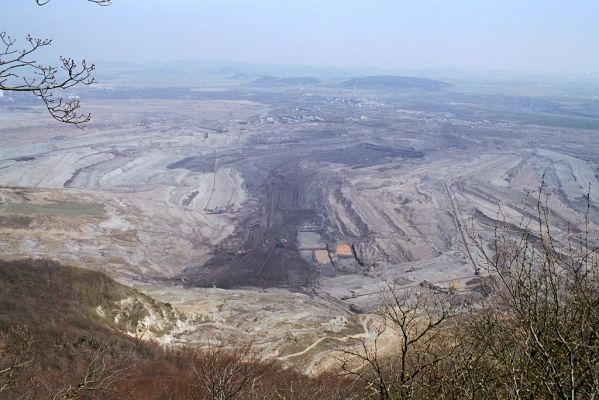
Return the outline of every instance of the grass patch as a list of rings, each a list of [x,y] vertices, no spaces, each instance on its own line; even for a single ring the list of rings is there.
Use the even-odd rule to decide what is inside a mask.
[[[96,203],[87,203],[65,202],[45,204],[19,203],[9,202],[6,203],[5,212],[10,214],[33,215],[64,216],[71,217],[102,217],[106,214],[103,205]]]

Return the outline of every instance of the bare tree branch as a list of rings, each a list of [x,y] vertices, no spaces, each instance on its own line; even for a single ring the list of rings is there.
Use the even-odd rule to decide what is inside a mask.
[[[373,340],[363,340],[354,348],[339,348],[341,368],[346,375],[353,376],[362,381],[375,397],[382,400],[411,398],[423,377],[428,376],[429,371],[449,358],[456,348],[449,342],[444,325],[459,314],[459,306],[457,302],[450,301],[454,296],[424,290],[417,292],[402,289],[388,283],[386,289],[382,293],[380,299],[380,315],[383,321],[379,327],[375,327]],[[399,348],[395,351],[383,353],[380,348],[384,333],[390,329],[399,338]]]
[[[89,2],[97,4],[101,6],[107,6],[111,4],[111,0],[86,0]],[[37,5],[42,6],[47,4],[52,0],[35,0]]]
[[[75,86],[95,84],[92,74],[95,69],[95,64],[89,64],[83,59],[79,64],[70,58],[60,56],[60,66],[48,66],[40,63],[33,57],[42,49],[52,45],[52,40],[45,38],[36,38],[29,35],[25,38],[26,46],[20,49],[16,47],[16,40],[4,32],[0,32],[0,91],[15,92],[30,92],[41,99],[52,117],[57,121],[81,127],[90,120],[91,114],[79,113],[80,103],[77,97],[60,97],[55,95],[56,91],[69,89]],[[101,6],[107,6],[111,4],[111,0],[86,0]],[[51,0],[36,0],[36,5],[45,6]]]
[[[251,344],[243,344],[231,349],[226,349],[221,346],[215,346],[197,353],[192,360],[192,368],[199,387],[205,389],[213,400],[231,400],[241,398],[248,398],[252,395],[255,388],[261,381],[264,375],[271,370],[273,363],[268,361],[260,362],[254,353]]]
[[[52,400],[67,400],[77,399],[85,393],[101,391],[112,391],[115,383],[126,378],[126,371],[131,368],[127,364],[131,355],[123,356],[113,361],[108,355],[112,349],[110,346],[101,346],[90,355],[85,371],[76,385],[71,385],[58,391],[52,398]]]
[[[29,367],[33,360],[31,353],[31,348],[33,344],[33,340],[27,329],[20,327],[14,327],[7,333],[0,333],[0,393],[4,392],[19,385],[19,381],[23,375],[23,371]]]

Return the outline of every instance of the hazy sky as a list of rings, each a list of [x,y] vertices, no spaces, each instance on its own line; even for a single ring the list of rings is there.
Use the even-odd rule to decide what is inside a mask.
[[[500,69],[533,72],[564,71],[599,74],[599,0],[309,0],[114,0],[111,7],[100,7],[82,0],[53,0],[44,7],[37,7],[34,0],[0,0],[0,28],[21,39],[27,33],[54,38],[54,51],[94,60],[147,61],[170,61],[190,59],[326,66],[375,66],[387,68],[457,68],[469,70]]]

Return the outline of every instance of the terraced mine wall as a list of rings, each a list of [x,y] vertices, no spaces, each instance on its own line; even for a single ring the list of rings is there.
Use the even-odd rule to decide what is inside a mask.
[[[420,152],[409,149],[384,147],[367,143],[359,143],[348,146],[332,142],[329,146],[291,146],[284,150],[255,148],[246,152],[240,157],[224,164],[241,172],[253,198],[258,199],[254,205],[246,208],[240,216],[242,222],[236,232],[215,250],[212,258],[204,266],[192,266],[186,269],[181,277],[187,285],[206,287],[212,286],[226,288],[248,286],[304,289],[315,285],[323,267],[302,258],[298,244],[298,229],[307,225],[318,227],[317,231],[327,242],[348,236],[348,232],[339,232],[325,222],[328,220],[325,191],[339,191],[339,178],[334,171],[318,167],[319,163],[332,162],[350,166],[361,165],[375,165],[385,159],[418,158],[424,155]],[[353,211],[351,201],[345,201],[347,212],[354,215],[361,228],[360,234],[368,234],[368,228]],[[195,162],[189,158],[173,164],[181,167],[193,169],[198,165],[205,167],[205,161]],[[364,267],[352,247],[355,267]],[[281,246],[282,240],[290,245]]]

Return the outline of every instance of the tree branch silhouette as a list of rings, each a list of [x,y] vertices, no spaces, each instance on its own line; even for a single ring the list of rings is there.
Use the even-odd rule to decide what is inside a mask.
[[[90,85],[96,82],[91,75],[95,69],[95,64],[89,64],[84,60],[78,63],[74,59],[61,56],[59,66],[48,66],[37,61],[35,57],[41,49],[52,45],[52,40],[47,38],[38,38],[28,35],[25,39],[26,45],[21,48],[17,48],[17,41],[5,32],[0,32],[0,91],[15,92],[30,92],[41,99],[51,116],[57,121],[81,127],[91,119],[91,114],[80,113],[80,101],[76,98],[61,97],[54,94],[59,90],[65,90],[78,85]],[[111,0],[86,0],[101,6],[107,6],[111,4]],[[44,6],[52,0],[36,0],[37,6]]]

